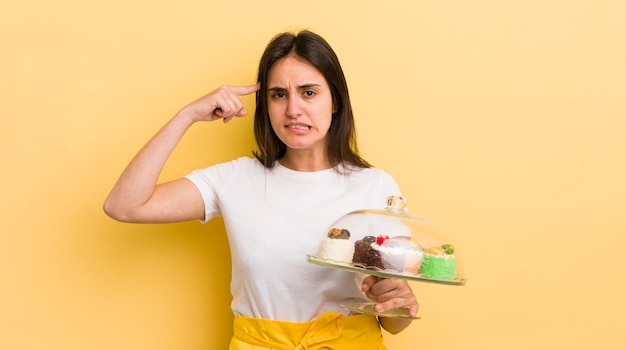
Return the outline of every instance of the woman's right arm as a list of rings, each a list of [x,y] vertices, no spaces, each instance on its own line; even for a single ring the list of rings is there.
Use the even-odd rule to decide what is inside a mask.
[[[103,208],[106,214],[119,221],[141,223],[177,222],[204,218],[204,203],[196,187],[189,180],[182,178],[161,184],[157,182],[166,161],[187,130],[196,122],[221,119],[226,123],[236,116],[241,117],[247,114],[239,97],[256,92],[259,88],[259,84],[250,86],[223,86],[184,107],[165,125],[157,133],[135,156],[124,170],[105,201]]]

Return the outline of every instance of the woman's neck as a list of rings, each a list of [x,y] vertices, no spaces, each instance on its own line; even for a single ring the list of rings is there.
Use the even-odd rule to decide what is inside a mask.
[[[313,153],[309,152],[299,152],[292,150],[288,150],[287,153],[278,161],[281,165],[292,170],[304,172],[311,172],[325,170],[332,167],[326,154]]]

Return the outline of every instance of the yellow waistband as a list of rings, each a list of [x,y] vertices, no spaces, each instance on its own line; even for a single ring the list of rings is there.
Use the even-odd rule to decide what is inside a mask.
[[[269,349],[292,350],[320,350],[324,349],[359,350],[386,350],[382,342],[382,336],[377,318],[371,315],[364,315],[346,316],[332,312],[326,312],[314,321],[302,323],[295,323],[244,317],[234,317],[234,335],[230,345],[230,350],[254,350]]]

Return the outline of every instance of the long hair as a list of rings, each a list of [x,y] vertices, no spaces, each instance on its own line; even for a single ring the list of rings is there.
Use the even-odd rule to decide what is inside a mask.
[[[336,54],[327,42],[319,35],[307,30],[303,30],[295,34],[287,32],[279,34],[272,39],[267,46],[261,58],[258,73],[258,81],[261,87],[256,96],[256,108],[254,120],[254,130],[258,151],[252,153],[266,168],[272,168],[277,160],[286,154],[286,146],[275,133],[270,123],[267,99],[267,84],[269,72],[276,62],[290,55],[294,56],[312,65],[323,75],[330,88],[334,110],[331,123],[327,137],[327,151],[330,164],[334,167],[341,166],[354,166],[364,168],[373,167],[360,156],[357,148],[355,124],[346,81],[344,74]]]

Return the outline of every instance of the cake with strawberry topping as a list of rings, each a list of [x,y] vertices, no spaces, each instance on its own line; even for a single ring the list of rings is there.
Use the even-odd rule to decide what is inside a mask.
[[[410,237],[397,237],[391,238],[387,235],[379,235],[375,243],[372,244],[372,248],[380,252],[381,257],[384,268],[395,272],[416,275],[419,271],[423,254],[422,250],[416,244],[412,243]]]
[[[452,245],[448,244],[442,244],[444,245],[427,248],[424,249],[424,254],[421,266],[421,276],[427,278],[447,280],[454,279],[456,276],[456,271],[457,263],[456,256],[454,256],[454,249]]]
[[[353,243],[349,240],[350,236],[350,232],[347,229],[331,228],[319,247],[317,257],[324,260],[328,260],[333,262],[349,264],[352,260],[355,248]]]

